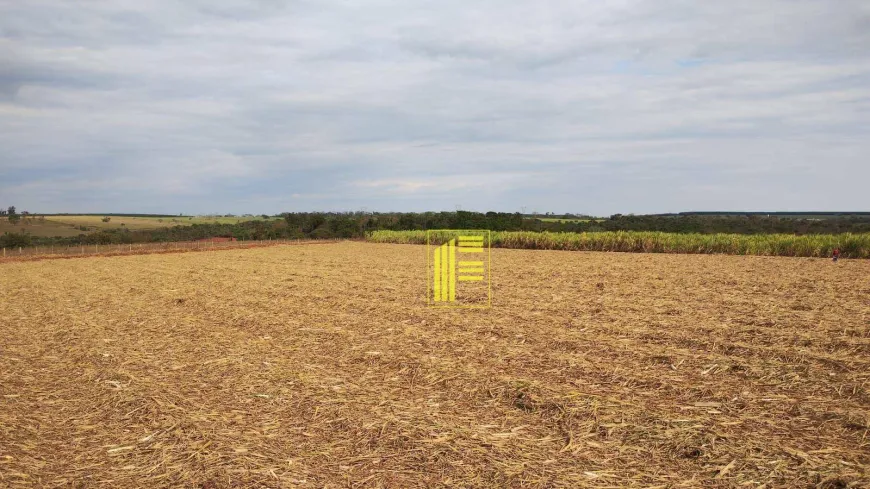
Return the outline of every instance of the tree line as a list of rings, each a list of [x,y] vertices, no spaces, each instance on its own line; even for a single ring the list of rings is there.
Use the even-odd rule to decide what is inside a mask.
[[[613,215],[608,219],[598,222],[593,221],[577,223],[571,226],[565,226],[564,231],[657,231],[679,233],[691,233],[714,234],[721,233],[744,234],[794,234],[798,235],[819,234],[864,233],[870,232],[870,215],[862,214],[852,214],[839,217],[823,218],[797,218],[774,215],[749,214],[745,215],[723,215],[711,214],[651,215]]]
[[[487,229],[495,231],[550,231],[559,232],[638,231],[658,231],[675,233],[798,234],[870,233],[870,216],[854,215],[829,219],[796,219],[773,216],[672,215],[666,216],[642,215],[614,215],[607,219],[570,221],[554,221],[528,217],[518,213],[456,211],[452,212],[392,213],[349,212],[345,213],[311,212],[282,214],[283,219],[248,221],[232,224],[203,224],[181,225],[148,230],[110,229],[68,237],[40,237],[25,233],[6,233],[0,236],[0,247],[95,244],[117,244],[198,240],[213,237],[232,237],[240,240],[360,238],[370,231],[385,230],[399,231],[437,229]],[[16,214],[13,206],[4,213],[9,218]]]

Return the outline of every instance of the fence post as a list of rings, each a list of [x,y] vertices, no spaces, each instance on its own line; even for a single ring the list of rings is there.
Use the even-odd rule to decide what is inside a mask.
[[[3,255],[5,259],[6,253],[6,249],[4,246],[3,251]]]

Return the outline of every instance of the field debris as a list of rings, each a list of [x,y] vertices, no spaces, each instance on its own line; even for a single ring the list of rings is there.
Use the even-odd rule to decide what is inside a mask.
[[[277,246],[210,253],[176,253],[3,263],[0,273],[0,487],[175,488],[421,488],[425,487],[646,488],[870,488],[870,262],[762,257],[493,250],[493,308],[488,310],[427,309],[424,246],[343,242],[317,246]]]

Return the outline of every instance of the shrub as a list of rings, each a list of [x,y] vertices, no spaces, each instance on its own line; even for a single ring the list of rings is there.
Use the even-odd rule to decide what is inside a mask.
[[[326,226],[321,226],[311,232],[309,236],[313,239],[331,239],[335,237],[332,231]]]
[[[7,232],[0,236],[0,248],[9,248],[26,247],[31,245],[31,239],[30,235],[23,233],[9,233]]]

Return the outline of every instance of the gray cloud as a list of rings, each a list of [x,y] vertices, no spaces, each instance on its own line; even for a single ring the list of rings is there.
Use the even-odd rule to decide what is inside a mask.
[[[870,173],[870,6],[860,1],[751,1],[719,2],[651,1],[591,2],[417,1],[375,0],[367,2],[303,1],[90,2],[86,4],[42,0],[31,2],[0,2],[0,204],[41,211],[255,212],[322,209],[418,210],[443,209],[528,209],[598,213],[675,211],[691,209],[867,209],[864,185]]]

